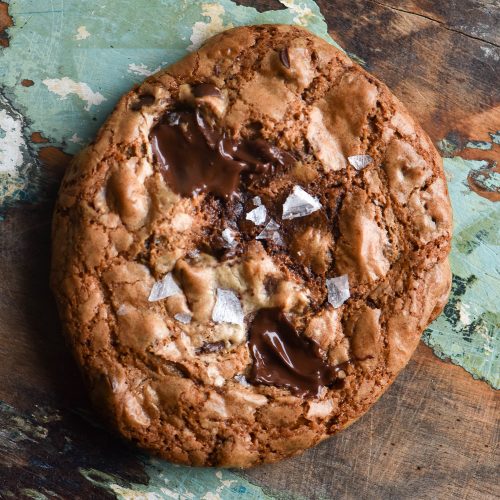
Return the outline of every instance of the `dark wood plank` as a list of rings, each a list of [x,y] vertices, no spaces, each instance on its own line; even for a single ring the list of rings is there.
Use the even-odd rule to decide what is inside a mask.
[[[474,380],[461,368],[437,360],[430,350],[422,344],[409,364],[389,390],[370,411],[350,428],[299,457],[280,464],[261,467],[244,473],[248,478],[265,484],[278,491],[291,491],[307,498],[437,499],[465,498],[476,499],[492,499],[500,497],[500,485],[498,481],[499,449],[499,427],[500,395],[484,383]]]
[[[469,37],[492,44],[500,45],[500,11],[498,3],[494,0],[449,0],[445,1],[423,0],[376,0],[379,5],[404,13],[421,16],[438,23],[445,29],[454,31]]]
[[[499,30],[493,25],[483,27],[482,21],[469,14],[467,8],[468,4],[482,5],[484,13],[488,11],[490,2],[456,2],[457,15],[452,9],[439,9],[441,18],[439,22],[419,14],[414,14],[388,6],[373,0],[360,1],[344,0],[319,0],[318,3],[326,17],[331,35],[349,52],[364,60],[366,69],[382,79],[416,116],[435,142],[447,137],[457,145],[456,155],[470,139],[491,141],[490,132],[495,132],[500,126],[500,90],[498,84],[500,77],[500,48],[495,44],[479,40],[447,28],[465,18],[469,24],[475,23],[495,34]],[[391,2],[409,7],[421,6],[416,11],[435,15],[434,11],[429,11],[431,2],[407,0],[403,2]],[[481,158],[490,157],[498,160],[499,148],[495,147],[491,152],[481,151]],[[475,155],[478,151],[468,151],[469,155]],[[490,22],[494,22],[495,16],[491,16]],[[500,9],[495,10],[497,18]]]

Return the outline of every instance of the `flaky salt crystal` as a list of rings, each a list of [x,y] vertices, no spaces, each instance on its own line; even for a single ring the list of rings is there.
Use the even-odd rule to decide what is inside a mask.
[[[217,323],[227,323],[236,324],[242,326],[244,325],[244,315],[240,301],[236,294],[233,291],[219,288],[217,290],[217,297],[215,305],[212,312],[212,320]]]
[[[116,314],[122,316],[127,314],[127,306],[125,304],[121,304],[116,312]]]
[[[261,198],[258,196],[254,196],[256,197],[253,197],[252,201],[255,206],[261,206],[262,204]]]
[[[272,218],[266,225],[259,235],[257,235],[256,239],[261,240],[269,240],[282,247],[284,244],[283,240],[278,230],[279,230],[280,226]]]
[[[225,241],[228,247],[234,247],[237,243],[235,237],[235,233],[232,229],[228,228],[226,228],[221,232],[222,237]]]
[[[367,155],[354,155],[348,157],[348,160],[351,166],[353,166],[357,171],[361,170],[371,163],[372,163],[373,160],[371,156]]]
[[[291,219],[306,216],[320,209],[322,206],[318,199],[312,196],[299,186],[295,185],[291,193],[287,198],[283,206],[283,220]]]
[[[185,313],[176,313],[174,317],[177,321],[184,324],[188,324],[191,322],[192,316],[191,314]]]
[[[328,302],[335,308],[340,307],[350,296],[348,276],[349,275],[345,274],[340,276],[325,280],[328,292]]]
[[[252,221],[254,224],[259,225],[264,224],[267,217],[267,210],[265,206],[264,205],[260,205],[246,214],[246,219]]]
[[[235,375],[234,379],[240,384],[245,387],[249,387],[250,385],[244,375],[238,374],[239,375]]]
[[[163,277],[162,280],[155,282],[151,290],[148,300],[151,302],[161,300],[182,292],[182,291],[174,280],[172,273],[169,273]]]

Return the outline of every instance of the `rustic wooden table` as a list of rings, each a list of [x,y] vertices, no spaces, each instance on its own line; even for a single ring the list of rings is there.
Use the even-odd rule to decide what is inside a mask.
[[[57,140],[49,144],[50,132],[31,130],[29,148],[34,168],[38,169],[38,195],[21,196],[2,205],[0,225],[0,498],[265,498],[499,498],[499,394],[487,382],[476,380],[460,366],[439,359],[422,343],[411,362],[388,392],[370,412],[348,430],[295,459],[246,471],[201,471],[172,466],[141,455],[104,431],[90,408],[81,381],[62,340],[54,302],[48,287],[51,212],[57,187],[69,157]],[[455,2],[433,2],[426,0],[318,0],[330,34],[346,51],[365,63],[365,67],[386,82],[416,116],[444,154],[477,161],[493,175],[499,158],[498,131],[500,124],[498,85],[499,80],[500,6],[493,0],[463,0]],[[22,14],[15,18],[16,2],[0,2],[0,97],[9,98],[8,91],[2,92],[2,56],[15,49],[16,38],[31,38],[29,25],[19,32]],[[499,192],[477,173],[468,177],[469,187],[498,215]],[[262,11],[294,7],[294,1],[255,0],[235,2]],[[28,70],[19,84],[27,89],[35,84]],[[498,268],[498,256],[492,253],[491,270]],[[54,10],[54,2],[39,1]],[[80,40],[86,39],[85,30],[79,30]],[[499,376],[490,370],[489,381]],[[480,334],[469,327],[469,335]]]

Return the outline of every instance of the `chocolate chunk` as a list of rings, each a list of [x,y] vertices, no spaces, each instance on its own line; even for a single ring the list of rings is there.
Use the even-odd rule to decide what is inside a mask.
[[[284,67],[288,69],[290,68],[290,62],[288,48],[285,47],[279,51],[279,58]]]
[[[153,128],[151,135],[153,153],[160,165],[162,174],[166,181],[173,190],[181,195],[188,196],[204,191],[208,191],[220,196],[227,197],[237,189],[240,173],[245,168],[245,164],[234,159],[234,143],[229,139],[220,136],[210,129],[199,110],[195,112],[188,111],[170,112]]]
[[[144,94],[144,95],[139,96],[137,100],[131,105],[130,109],[134,111],[139,111],[145,106],[151,106],[155,101],[155,97],[152,95],[148,94]]]
[[[248,380],[253,384],[261,384],[288,388],[295,395],[305,397],[312,397],[317,395],[321,387],[330,386],[338,379],[338,373],[344,368],[339,366],[330,366],[322,359],[318,344],[312,340],[304,337],[299,334],[285,316],[282,310],[278,308],[272,308],[259,310],[250,326],[249,335],[249,347],[254,361]]]
[[[221,97],[221,93],[219,89],[214,85],[206,83],[201,83],[193,87],[193,94],[195,98],[201,98],[211,96],[217,97]]]
[[[242,171],[257,174],[273,173],[276,165],[285,167],[295,163],[295,157],[262,139],[237,141],[232,139],[223,131],[218,130],[207,122],[199,108],[193,111],[189,110],[172,111],[163,116],[159,123],[152,129],[150,137],[154,154],[160,166],[164,179],[175,192],[185,196],[190,196],[202,192],[209,192],[228,199],[237,189]]]

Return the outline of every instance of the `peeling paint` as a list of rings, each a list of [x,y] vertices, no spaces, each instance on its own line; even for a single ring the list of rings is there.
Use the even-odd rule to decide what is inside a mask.
[[[484,141],[469,141],[466,145],[465,147],[467,148],[483,150],[491,150],[493,146],[494,145],[490,142]]]
[[[128,73],[146,77],[151,75],[155,73],[161,69],[161,66],[153,70],[151,70],[143,63],[135,64],[137,63],[132,63],[128,65]]]
[[[304,3],[298,3],[294,0],[279,0],[280,2],[292,11],[295,15],[293,22],[301,26],[308,26],[311,20],[314,16],[313,11]]]
[[[273,498],[263,492],[261,488],[250,483],[243,478],[225,469],[196,468],[180,466],[152,458],[144,457],[144,465],[149,481],[146,485],[133,483],[125,486],[120,478],[94,469],[80,469],[80,473],[91,483],[115,495],[120,500],[162,500],[166,499],[183,500],[199,499],[204,500],[255,500],[260,499],[264,500]]]
[[[14,108],[9,100],[0,93],[0,211],[9,204],[18,200],[25,200],[36,193],[38,187],[36,171],[36,166],[27,143],[25,118]]]
[[[13,416],[11,421],[15,424],[15,428],[21,432],[14,441],[25,439],[32,440],[36,440],[45,439],[48,434],[48,430],[44,427],[40,425],[34,425],[28,420],[24,418],[17,416]]]
[[[6,109],[0,109],[0,173],[15,174],[17,168],[22,166],[23,162],[23,154],[22,149],[26,146],[22,132],[23,124],[23,119],[19,116],[13,116],[8,113]]]
[[[444,166],[449,180],[448,185],[453,209],[454,225],[454,232],[450,262],[453,274],[453,281],[450,299],[442,315],[433,322],[424,334],[424,340],[438,356],[461,366],[476,378],[484,380],[495,388],[500,389],[500,309],[498,300],[500,280],[500,205],[478,195],[469,188],[468,179],[470,173],[484,169],[486,162],[453,157],[444,159]]]
[[[85,26],[81,26],[77,28],[77,32],[75,36],[74,37],[75,40],[84,40],[90,37],[91,35],[87,30]]]
[[[89,111],[92,105],[98,106],[107,99],[101,93],[92,91],[88,84],[81,82],[76,82],[68,77],[64,77],[62,78],[45,79],[42,83],[45,84],[50,91],[60,96],[62,100],[66,99],[69,95],[74,94],[78,96],[82,101],[86,102],[85,110]]]
[[[69,141],[75,144],[80,144],[83,142],[82,138],[79,137],[77,133],[74,133],[69,139]]]
[[[470,170],[467,177],[468,185],[473,192],[493,202],[500,202],[500,165],[490,164],[486,161],[476,161],[477,167]]]
[[[207,17],[211,20],[208,22],[201,21],[194,23],[191,36],[190,37],[191,45],[186,48],[190,51],[193,51],[199,48],[204,41],[213,36],[225,30],[233,27],[233,23],[224,24],[222,16],[224,15],[225,11],[224,7],[217,3],[204,3],[202,6],[202,16]]]
[[[468,326],[472,323],[473,319],[470,316],[470,307],[469,305],[462,302],[459,302],[459,315],[460,321],[464,326]]]
[[[27,497],[36,500],[49,500],[49,498],[44,494],[33,489],[29,488],[24,488],[20,490],[21,493]]]
[[[297,5],[312,12],[307,18],[307,28],[339,48],[329,35],[326,23],[317,5],[311,0],[294,1],[293,7],[274,11],[258,12],[255,8],[236,5],[232,0],[179,2],[175,0],[149,0],[147,18],[142,5],[124,0],[91,0],[69,3],[58,0],[53,0],[51,9],[33,11],[33,0],[17,0],[8,6],[15,23],[8,33],[17,42],[1,52],[0,82],[18,108],[23,109],[33,131],[39,131],[55,145],[74,155],[80,148],[80,144],[69,140],[76,133],[82,140],[82,144],[89,143],[122,94],[150,73],[181,58],[194,43],[201,43],[206,36],[232,26],[266,23],[279,23],[292,24],[297,16]],[[100,104],[83,101],[83,106],[77,93],[67,94],[65,99],[42,84],[34,87],[29,91],[18,84],[27,75],[36,83],[65,77],[74,82],[84,82],[94,94],[98,92],[106,98]],[[75,32],[81,25],[91,35],[82,43],[74,43]],[[28,22],[30,32],[29,45],[22,29]],[[86,88],[75,89],[66,88],[63,93],[74,89],[85,94]],[[134,18],[134,29],[130,29],[130,21]]]

